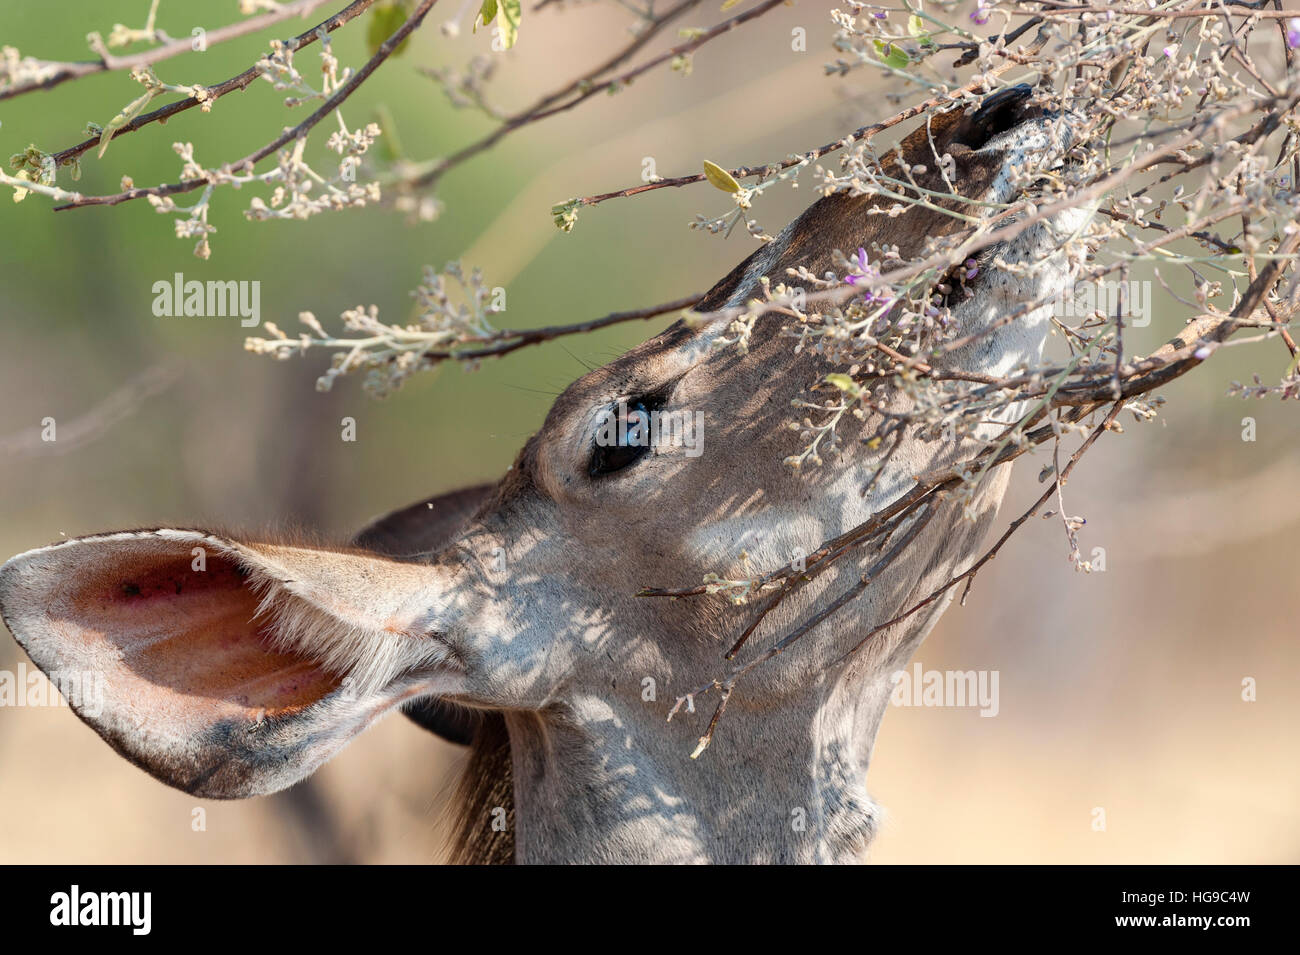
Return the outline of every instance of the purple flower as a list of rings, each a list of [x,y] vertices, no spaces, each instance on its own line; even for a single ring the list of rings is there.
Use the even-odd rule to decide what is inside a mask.
[[[989,0],[977,0],[976,4],[977,9],[970,14],[970,18],[975,24],[983,25],[987,23],[991,15],[989,8]]]
[[[862,275],[853,274],[844,276],[843,280],[846,284],[855,285],[862,279],[869,277],[871,271],[868,262],[867,254],[864,248],[860,247],[855,255],[857,269]]]
[[[1163,55],[1167,58],[1173,58],[1177,52],[1177,48],[1171,45],[1163,48]]]
[[[973,258],[968,258],[964,264],[966,269],[965,276],[966,281],[974,278],[978,275],[979,271],[978,265]]]
[[[871,15],[877,19],[887,19],[889,13],[883,12],[876,12]]]
[[[1300,47],[1300,17],[1290,19],[1287,24],[1286,39],[1287,45],[1292,48]]]
[[[853,286],[864,284],[869,285],[878,278],[878,270],[869,263],[867,254],[865,249],[860,247],[854,256],[850,257],[850,262],[855,268],[855,273],[843,276],[842,281],[846,284]],[[868,304],[882,304],[887,305],[892,303],[892,299],[878,298],[869,288],[863,291],[863,303]]]

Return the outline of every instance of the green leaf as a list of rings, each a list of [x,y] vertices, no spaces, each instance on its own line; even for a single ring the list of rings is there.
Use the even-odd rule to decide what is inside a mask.
[[[914,14],[908,18],[908,31],[911,36],[919,36],[926,32],[926,28],[924,19],[918,15]]]
[[[505,49],[509,49],[513,47],[517,39],[522,9],[520,0],[499,0],[499,11],[497,22]]]
[[[384,0],[373,7],[367,30],[367,47],[370,56],[374,56],[382,44],[404,24],[409,14],[409,0]],[[399,56],[409,44],[409,35],[393,51],[391,56]]]
[[[397,161],[405,158],[404,153],[391,112],[386,104],[380,103],[375,109],[375,121],[380,127],[381,135],[377,143],[380,155],[387,161]]]
[[[98,159],[103,157],[115,132],[126,125],[143,111],[155,95],[155,91],[148,90],[126,107],[118,114],[104,127],[99,139]]]
[[[726,170],[711,161],[703,160],[703,167],[704,174],[707,180],[718,189],[733,194],[740,191],[741,187],[735,178]]]
[[[879,40],[875,40],[874,44],[879,58],[885,65],[899,70],[904,69],[910,64],[910,58],[906,52],[897,45]]]
[[[14,203],[21,202],[29,194],[29,190],[18,187],[14,187],[14,192],[12,198]],[[33,180],[33,173],[27,169],[23,169],[18,172],[14,178],[29,181]]]
[[[478,17],[473,26],[475,33],[479,24],[486,26],[496,20],[498,30],[505,50],[513,47],[517,39],[522,9],[520,0],[483,0]]]
[[[551,212],[554,224],[562,231],[566,233],[571,232],[576,224],[577,218],[577,208],[581,205],[581,201],[575,198],[552,206]]]
[[[825,376],[825,381],[843,391],[848,392],[853,392],[857,390],[857,385],[853,378],[846,374],[840,373],[830,373]]]

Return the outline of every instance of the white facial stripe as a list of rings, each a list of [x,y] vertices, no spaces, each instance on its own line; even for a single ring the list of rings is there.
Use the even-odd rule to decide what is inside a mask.
[[[1005,152],[1006,158],[988,194],[988,201],[1006,202],[1012,199],[1016,193],[1015,184],[1026,167],[1042,168],[1048,165],[1047,158],[1065,153],[1074,144],[1077,134],[1073,117],[1054,117],[1028,120],[991,138],[978,152]]]

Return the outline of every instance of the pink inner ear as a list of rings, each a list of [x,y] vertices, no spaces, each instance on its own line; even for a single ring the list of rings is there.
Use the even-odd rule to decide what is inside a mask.
[[[205,570],[193,570],[191,556],[184,551],[175,555],[124,553],[101,573],[83,576],[83,585],[70,594],[62,624],[75,626],[82,641],[102,641],[135,677],[183,695],[267,711],[267,715],[286,715],[319,700],[338,687],[340,680],[303,657],[271,649],[268,615],[254,619],[260,599],[247,582],[245,571],[229,558],[208,552]]]

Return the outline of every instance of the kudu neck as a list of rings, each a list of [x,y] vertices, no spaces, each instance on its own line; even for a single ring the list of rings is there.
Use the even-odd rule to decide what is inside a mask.
[[[876,826],[878,811],[865,790],[865,777],[874,741],[889,698],[889,680],[876,677],[828,682],[758,708],[734,695],[708,749],[696,760],[689,757],[717,699],[696,701],[697,713],[675,719],[665,735],[662,711],[581,699],[563,716],[528,714],[507,717],[511,740],[516,807],[516,855],[518,862],[773,863],[832,863],[861,861]]]

